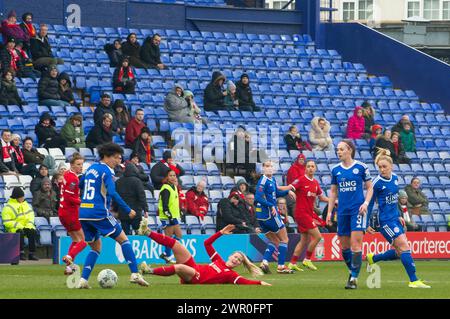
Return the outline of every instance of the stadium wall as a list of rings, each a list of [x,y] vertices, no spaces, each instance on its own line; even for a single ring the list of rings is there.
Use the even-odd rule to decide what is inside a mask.
[[[129,0],[48,0],[44,1],[32,0],[0,0],[0,10],[4,19],[10,10],[16,10],[19,19],[24,12],[32,12],[34,16],[34,22],[39,23],[59,24],[79,26],[118,27],[153,29],[151,28],[186,30],[272,34],[284,34],[305,33],[302,27],[302,15],[300,11],[291,11],[256,9],[223,7],[205,7],[180,4],[146,3]]]
[[[364,64],[369,73],[379,75],[388,75],[396,88],[405,89],[412,89],[424,101],[431,103],[440,103],[447,113],[450,113],[450,92],[449,88],[450,80],[450,65],[406,45],[390,37],[359,23],[331,23],[321,25],[320,37],[316,41],[318,47],[337,50],[342,56],[344,61],[350,61]]]
[[[450,232],[410,232],[407,237],[411,247],[413,258],[418,259],[450,259]],[[243,251],[253,262],[260,262],[267,246],[267,239],[260,234],[221,236],[214,244],[214,247],[224,259],[237,250]],[[130,241],[138,262],[145,261],[152,264],[163,263],[159,256],[163,251],[163,247],[146,237],[142,236],[129,236]],[[325,233],[322,240],[318,245],[312,260],[317,261],[337,261],[342,260],[342,256],[338,236],[334,233]],[[210,235],[184,235],[181,241],[198,263],[209,263],[210,261],[203,244]],[[110,238],[103,238],[102,243],[102,252],[97,263],[102,264],[122,264],[126,262],[122,254],[120,245]],[[365,256],[368,252],[381,253],[391,248],[389,244],[380,233],[373,235],[365,235],[363,245],[363,255]],[[68,250],[71,243],[70,237],[61,237],[59,243],[59,253],[54,263],[62,264],[62,258]],[[300,239],[300,234],[289,234],[289,244],[287,260],[289,260],[297,243]],[[86,248],[77,258],[83,261],[90,250]],[[276,260],[276,253],[271,260]]]

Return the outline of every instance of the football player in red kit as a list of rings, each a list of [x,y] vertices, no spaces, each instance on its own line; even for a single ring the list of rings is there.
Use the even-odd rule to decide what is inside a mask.
[[[311,261],[311,257],[317,245],[322,238],[317,226],[325,226],[325,222],[314,212],[314,205],[317,196],[321,202],[328,202],[328,198],[324,196],[318,181],[314,177],[317,168],[315,162],[310,159],[306,164],[306,168],[305,175],[296,179],[292,184],[296,189],[296,200],[295,217],[301,237],[300,241],[296,246],[288,267],[294,270],[302,270],[297,265],[297,261],[309,241],[306,253],[306,256],[302,263],[304,267],[313,270],[317,270],[317,268]]]
[[[84,158],[78,153],[74,153],[70,161],[70,169],[64,173],[64,179],[60,187],[60,204],[58,212],[59,218],[62,224],[66,229],[69,235],[72,239],[72,243],[69,248],[68,254],[63,257],[63,260],[66,264],[66,268],[64,272],[67,275],[72,274],[75,270],[73,264],[75,257],[88,245],[85,241],[84,234],[79,219],[79,208],[81,201],[80,197],[79,180],[78,176],[82,173]]]
[[[163,246],[169,246],[173,251],[176,261],[176,265],[167,266],[156,268],[150,268],[145,262],[140,265],[141,272],[160,276],[170,276],[175,274],[179,276],[181,284],[229,284],[252,285],[272,285],[263,281],[246,279],[232,269],[242,264],[254,276],[262,275],[262,271],[257,266],[250,262],[246,255],[241,252],[236,252],[229,256],[228,260],[224,261],[213,247],[213,242],[224,234],[231,234],[235,226],[233,225],[228,225],[218,232],[209,238],[204,242],[205,248],[212,262],[207,265],[198,265],[189,252],[184,246],[173,238],[160,234],[149,229],[145,220],[140,223],[139,234],[147,236]]]

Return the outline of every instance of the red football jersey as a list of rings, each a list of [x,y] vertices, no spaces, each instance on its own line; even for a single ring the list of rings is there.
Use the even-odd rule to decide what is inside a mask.
[[[295,214],[314,214],[314,207],[315,201],[317,196],[319,196],[323,193],[317,180],[313,178],[312,180],[305,175],[295,180],[292,184],[296,189],[296,209]]]
[[[80,195],[79,184],[79,180],[77,175],[73,171],[69,170],[64,173],[64,178],[63,182],[60,186],[60,200],[59,213],[64,214],[69,212],[78,211],[79,206],[81,202]]]

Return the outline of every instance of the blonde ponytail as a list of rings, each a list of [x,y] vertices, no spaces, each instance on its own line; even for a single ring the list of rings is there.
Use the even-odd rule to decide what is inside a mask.
[[[391,155],[391,152],[387,149],[376,147],[377,151],[377,155],[375,158],[375,164],[379,165],[378,164],[379,161],[384,160],[388,161],[392,166],[393,162]]]
[[[251,262],[245,254],[241,251],[234,252],[242,256],[242,263],[243,265],[253,277],[255,277],[262,276],[263,274],[262,270],[257,266]]]

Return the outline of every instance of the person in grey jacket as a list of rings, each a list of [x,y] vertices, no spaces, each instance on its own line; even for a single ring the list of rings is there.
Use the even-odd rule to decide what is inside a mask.
[[[187,101],[184,96],[184,91],[182,86],[178,84],[175,84],[174,88],[168,93],[165,99],[164,105],[164,109],[165,109],[169,116],[170,120],[178,122],[187,123],[193,123],[197,120],[194,115],[194,112]]]

